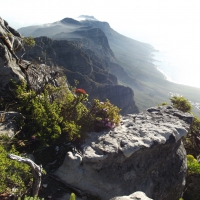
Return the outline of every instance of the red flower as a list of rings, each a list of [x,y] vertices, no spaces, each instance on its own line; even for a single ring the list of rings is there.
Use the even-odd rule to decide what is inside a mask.
[[[76,89],[75,93],[78,94],[86,94],[86,91],[83,89]]]

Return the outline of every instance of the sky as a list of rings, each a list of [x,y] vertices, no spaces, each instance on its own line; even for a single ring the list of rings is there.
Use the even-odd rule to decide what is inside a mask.
[[[101,21],[107,21],[113,29],[124,35],[140,41],[152,44],[156,49],[164,51],[180,61],[177,64],[183,68],[190,66],[192,70],[198,70],[200,61],[199,55],[200,49],[200,0],[36,0],[32,1],[28,0],[0,0],[0,16],[8,22],[10,26],[16,29],[26,26],[39,24],[50,23],[61,20],[66,17],[70,17],[75,18],[81,15],[91,15]]]

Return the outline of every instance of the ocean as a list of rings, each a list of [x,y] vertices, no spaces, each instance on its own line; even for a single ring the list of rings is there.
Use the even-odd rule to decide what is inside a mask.
[[[187,57],[181,57],[177,55],[172,55],[174,54],[167,52],[169,51],[159,51],[153,53],[153,58],[157,61],[153,61],[158,70],[163,73],[166,79],[172,82],[174,82],[180,84],[191,86],[200,88],[200,60],[199,58]]]
[[[167,80],[176,83],[190,86],[200,88],[200,60],[196,59],[180,57],[173,55],[173,54],[166,51],[157,51],[159,52],[154,52],[153,58],[155,59],[154,63],[158,70],[164,75]],[[189,100],[195,110],[194,111],[200,118],[200,101],[196,102],[193,102]],[[171,93],[168,95],[173,96],[181,96],[181,94],[177,94]]]

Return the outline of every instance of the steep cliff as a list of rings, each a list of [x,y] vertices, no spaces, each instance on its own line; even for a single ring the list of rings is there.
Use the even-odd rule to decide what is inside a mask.
[[[25,50],[24,47],[24,43],[22,38],[20,34],[9,26],[7,22],[0,18],[0,90],[3,97],[7,96],[8,92],[8,85],[11,79],[15,80],[17,83],[21,79],[29,83],[30,87],[34,89],[39,90],[46,82],[50,82],[54,85],[56,85],[56,70],[48,66],[43,64],[39,65],[29,61],[21,59],[17,54],[17,52],[23,52],[20,54],[23,54]]]

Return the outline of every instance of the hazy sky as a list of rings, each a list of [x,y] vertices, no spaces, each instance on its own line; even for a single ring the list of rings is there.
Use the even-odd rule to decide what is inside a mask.
[[[0,16],[8,21],[11,26],[17,29],[21,27],[36,24],[49,23],[60,20],[66,17],[77,17],[82,14],[87,15],[92,15],[100,21],[107,21],[116,30],[121,33],[139,40],[156,43],[162,46],[162,44],[166,46],[174,42],[184,45],[183,43],[187,42],[189,40],[195,43],[200,41],[199,37],[200,33],[200,0],[32,0],[34,1],[26,0],[0,0]]]
[[[74,18],[80,15],[91,15],[101,21],[105,21],[109,22],[110,26],[120,33],[137,40],[149,43],[158,49],[168,50],[176,56],[180,58],[184,58],[183,63],[189,65],[199,67],[200,59],[198,59],[200,52],[200,0],[31,0],[0,0],[0,16],[7,21],[13,28],[17,29],[24,26],[54,22],[62,19],[66,17],[70,17]]]

